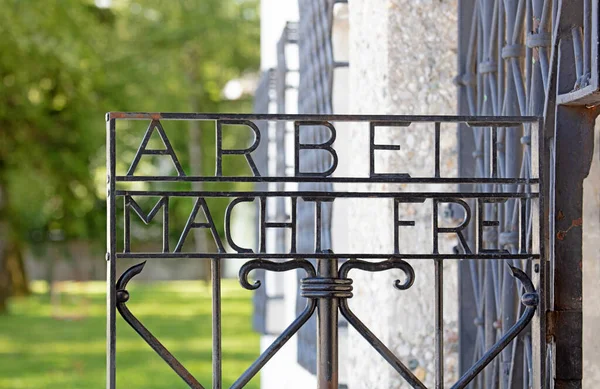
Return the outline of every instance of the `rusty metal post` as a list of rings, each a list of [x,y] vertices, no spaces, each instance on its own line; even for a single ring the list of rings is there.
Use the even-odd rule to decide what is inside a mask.
[[[593,154],[594,125],[598,110],[579,106],[558,106],[556,112],[555,141],[555,163],[553,176],[555,185],[551,194],[554,199],[550,215],[554,220],[555,228],[550,239],[554,256],[551,285],[553,289],[548,333],[553,341],[554,354],[557,362],[555,366],[555,389],[581,388],[583,372],[583,317],[582,313],[583,291],[582,263],[583,257],[582,247],[583,243],[582,221],[583,213],[583,182],[589,171]]]
[[[553,160],[549,174],[549,205],[548,212],[549,224],[548,235],[550,254],[550,267],[547,281],[551,289],[548,304],[546,341],[551,343],[553,358],[554,389],[574,389],[582,387],[583,369],[583,317],[582,313],[583,297],[582,251],[583,241],[582,221],[583,215],[583,182],[589,172],[593,156],[594,125],[599,112],[598,106],[589,105],[570,100],[568,95],[577,79],[577,67],[572,65],[577,62],[574,39],[567,39],[575,26],[579,24],[585,8],[583,0],[559,2],[557,16],[550,74],[550,82],[546,106],[544,132],[550,143],[550,156]]]

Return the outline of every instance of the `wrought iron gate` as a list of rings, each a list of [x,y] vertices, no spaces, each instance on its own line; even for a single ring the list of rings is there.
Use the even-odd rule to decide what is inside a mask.
[[[248,258],[241,274],[242,286],[253,289],[258,285],[248,282],[248,272],[254,268],[256,281],[264,280],[260,272],[302,268],[305,272],[299,293],[304,297],[298,318],[232,387],[242,387],[296,331],[319,334],[314,349],[303,350],[302,360],[314,353],[321,388],[334,388],[337,383],[336,311],[341,313],[413,387],[424,387],[414,374],[354,316],[348,305],[353,289],[348,273],[351,268],[376,271],[397,267],[406,271],[406,281],[395,286],[409,287],[411,279],[420,275],[411,272],[411,261],[431,260],[436,270],[436,388],[443,387],[441,299],[441,261],[460,258],[460,380],[452,387],[495,388],[581,388],[582,365],[581,268],[581,229],[582,203],[582,182],[589,167],[594,123],[600,101],[598,57],[599,3],[589,0],[459,0],[459,113],[462,117],[431,117],[304,115],[287,115],[279,108],[276,115],[228,115],[113,113],[108,116],[108,329],[108,388],[114,389],[117,311],[192,388],[202,387],[128,310],[126,285],[143,266],[132,267],[117,283],[116,262],[122,258],[186,258],[212,261],[213,300],[213,388],[221,388],[220,335],[220,261],[224,258]],[[433,215],[432,224],[439,234],[454,234],[459,241],[455,254],[424,253],[420,256],[403,255],[393,247],[386,256],[320,252],[328,233],[315,234],[314,223],[325,220],[330,201],[353,195],[368,198],[382,196],[394,201],[449,203],[464,222],[445,231]],[[441,177],[437,168],[430,177],[382,176],[373,172],[367,177],[340,177],[304,175],[328,169],[335,160],[329,150],[337,121],[354,121],[393,126],[425,122],[436,136],[447,121],[458,124],[460,145],[459,178]],[[259,246],[266,240],[266,229],[293,230],[285,235],[297,237],[295,252],[267,253],[263,250],[210,253],[178,253],[190,229],[211,227],[211,220],[195,222],[196,213],[214,217],[203,199],[208,196],[232,196],[231,206],[253,199],[263,216]],[[174,138],[169,120],[202,120],[216,123],[217,133],[233,123],[244,125],[260,139],[255,149],[223,150],[216,163],[221,166],[230,155],[249,158],[256,167],[254,177],[187,177],[168,138]],[[330,55],[330,1],[304,1],[299,26],[293,25],[292,39],[311,54],[317,48],[320,54],[301,56],[301,113],[331,114],[331,72],[336,63]],[[149,224],[162,208],[164,232],[170,229],[168,207],[170,199],[189,195],[196,200],[194,214],[183,228],[181,244],[173,245],[165,232],[161,253],[135,253],[130,248],[128,227],[137,217]],[[298,142],[315,146],[295,149],[297,154],[317,156],[316,162],[291,175],[280,167],[264,176],[268,164],[265,151],[268,128],[275,128],[280,141],[282,130],[299,122]],[[397,182],[410,186],[419,183],[456,183],[458,193],[413,192],[331,193],[331,182]],[[118,124],[132,120],[148,121],[148,131],[133,161],[117,158]],[[255,182],[255,191],[241,193],[180,191],[168,186],[193,181],[224,182],[232,180]],[[177,176],[135,176],[137,164],[148,154],[173,162]],[[276,212],[276,219],[267,218],[265,198],[277,197],[304,210],[297,213]],[[279,68],[266,74],[261,88],[275,96],[287,87]],[[163,183],[168,190],[130,191],[126,182]],[[157,198],[157,204],[146,214],[135,200],[139,197]],[[149,149],[147,142],[152,133],[163,139],[165,149]],[[396,237],[402,239],[401,229],[411,223],[397,214]],[[524,270],[515,274],[525,282],[517,289],[508,264]],[[256,111],[267,112],[270,94],[266,92]],[[281,182],[301,184],[297,191],[282,191]],[[122,200],[125,214],[117,221],[117,202]],[[371,153],[396,146],[371,144]],[[116,174],[119,162],[130,166],[130,171]],[[117,241],[118,225],[123,225],[124,240]],[[312,316],[319,319],[313,330],[306,321]],[[540,129],[537,120],[524,114],[544,118]],[[256,328],[266,324],[256,315]],[[297,223],[292,220],[317,215]],[[270,193],[269,182],[278,188]],[[254,293],[264,293],[264,285]],[[223,241],[232,237],[214,237]]]
[[[536,280],[546,269],[544,206],[545,171],[538,156],[545,155],[543,131],[538,117],[346,115],[108,113],[107,118],[108,225],[107,248],[107,359],[107,388],[116,389],[117,312],[192,389],[204,387],[192,375],[128,309],[136,300],[127,290],[128,283],[155,259],[181,258],[211,262],[212,300],[213,388],[222,388],[221,350],[221,261],[227,257],[247,260],[238,273],[242,288],[253,290],[261,288],[260,280],[250,281],[249,274],[255,270],[280,272],[301,269],[305,274],[298,286],[306,305],[297,317],[231,387],[242,388],[311,317],[316,315],[317,346],[316,350],[318,388],[338,388],[338,314],[342,315],[398,373],[412,388],[425,388],[424,384],[349,308],[353,286],[349,273],[359,271],[376,272],[399,268],[404,274],[404,279],[395,281],[394,287],[400,291],[410,288],[417,275],[410,263],[414,261],[430,261],[435,268],[436,310],[435,326],[436,387],[441,388],[443,384],[442,262],[448,260],[465,260],[476,268],[494,267],[498,272],[509,271],[504,283],[520,298],[519,313],[498,338],[488,346],[451,388],[463,388],[478,377],[534,320],[533,330],[544,334],[540,311],[546,296],[545,284]],[[323,249],[322,216],[325,206],[347,198],[386,199],[395,203],[431,204],[432,251],[415,254],[400,253],[401,228],[415,224],[396,211],[392,225],[380,227],[394,229],[395,245],[383,253],[335,253]],[[374,155],[386,150],[397,150],[397,145],[376,143],[376,135],[383,127],[401,134],[413,125],[426,126],[423,130],[431,132],[435,147],[430,151],[435,168],[430,176],[412,177],[408,174],[377,173]],[[216,142],[215,176],[188,176],[179,160],[173,140],[179,136],[171,128],[175,120],[194,120],[213,123]],[[482,168],[491,172],[489,178],[477,175],[443,176],[440,167],[440,133],[458,124],[482,135]],[[370,135],[370,142],[364,147],[371,157],[370,172],[365,176],[338,177],[332,175],[340,161],[333,145],[338,122],[358,122]],[[265,165],[254,160],[254,153],[264,140],[261,129],[270,122],[292,123],[294,128],[294,173],[273,176],[261,170]],[[234,207],[241,202],[256,202],[260,213],[259,245],[256,250],[239,246],[228,228]],[[528,152],[523,157],[526,175],[519,176],[503,170],[499,134],[509,127],[527,139]],[[137,218],[147,225],[163,209],[162,250],[155,252],[138,252],[131,245],[131,227]],[[322,187],[270,191],[263,186],[251,191],[191,190],[184,186],[194,182],[218,184],[228,182],[322,184]],[[183,248],[190,230],[199,228],[210,230],[218,252],[185,252]],[[513,216],[511,250],[489,244],[485,237],[502,226],[501,204]],[[120,154],[118,141],[132,121],[147,125],[135,155]],[[296,217],[296,208],[301,204],[314,208],[312,247],[299,247],[296,237],[304,234]],[[331,190],[331,183],[382,183],[403,184],[403,189],[364,192]],[[174,226],[170,219],[169,203],[179,198],[192,198],[194,203],[184,226]],[[224,216],[226,229],[224,238],[216,232],[214,215],[207,204],[206,198],[226,198],[230,201]],[[274,228],[290,230],[290,245],[281,251],[267,252],[266,231]],[[224,131],[245,131],[255,137],[249,147],[238,149],[225,148],[222,141]],[[292,205],[288,220],[268,220],[268,198],[282,198]],[[438,214],[440,204],[450,203],[463,212],[462,222],[451,226],[440,223]],[[228,157],[246,158],[252,176],[231,176],[224,173]],[[152,156],[159,160],[164,173],[164,162],[173,164],[170,174],[145,175],[139,162]],[[535,378],[543,380],[545,343],[533,344],[532,350]],[[449,184],[466,185],[458,192],[423,191],[418,189],[421,184]],[[443,252],[438,245],[440,234],[456,236],[460,244],[454,252]],[[117,280],[116,264],[121,259],[145,260],[125,271]],[[314,153],[327,153],[330,165],[311,166],[305,164]],[[157,202],[148,213],[144,212],[138,203],[143,197]],[[168,233],[174,229],[182,232],[176,244],[171,244]],[[304,133],[315,128],[321,129],[321,138],[307,138]],[[152,137],[163,142],[159,149],[149,144]],[[477,232],[471,242],[465,238],[469,228]],[[123,217],[117,217],[118,202],[123,204]],[[117,231],[123,229],[123,239],[117,239]],[[225,251],[224,241],[232,249]],[[205,221],[196,220],[200,214]]]

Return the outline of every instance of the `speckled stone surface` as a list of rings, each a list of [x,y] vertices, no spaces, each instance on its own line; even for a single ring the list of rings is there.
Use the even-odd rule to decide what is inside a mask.
[[[350,6],[350,39],[349,56],[350,112],[386,114],[454,114],[456,89],[452,82],[456,70],[457,0],[352,0]],[[434,270],[432,261],[412,261],[416,274],[415,284],[406,292],[393,289],[393,280],[403,277],[401,272],[367,273],[355,270],[349,274],[354,280],[354,297],[350,301],[350,306],[358,316],[430,388],[434,382]],[[382,131],[377,143],[402,145],[401,152],[381,152],[375,157],[378,172],[405,172],[415,175],[433,175],[433,132],[413,125],[409,130]],[[377,207],[363,201],[356,200],[349,215],[351,251],[360,252],[389,252],[393,247],[392,202],[382,200]],[[392,389],[408,387],[399,376],[367,343],[356,331],[349,331],[349,389],[387,388]],[[457,283],[455,262],[444,264],[444,289],[446,304],[444,309],[446,382],[455,381],[457,338],[456,330],[457,310]],[[431,252],[431,202],[418,206],[408,205],[400,207],[400,214],[406,220],[414,220],[417,226],[401,229],[400,252]],[[358,174],[368,174],[368,132],[358,124],[352,129],[354,157],[352,169]],[[456,175],[456,132],[450,128],[442,132],[442,171]],[[390,190],[388,184],[358,184],[354,190]],[[454,243],[450,238],[440,242],[441,249],[448,253]],[[451,186],[433,188],[422,185],[421,190],[454,190]]]
[[[595,131],[595,142],[594,157],[588,177],[584,182],[584,194],[583,227],[584,234],[583,251],[583,298],[583,355],[584,359],[583,368],[583,389],[599,388],[600,384],[600,339],[597,335],[600,318],[600,289],[597,282],[600,278],[600,231],[600,127],[597,123]]]

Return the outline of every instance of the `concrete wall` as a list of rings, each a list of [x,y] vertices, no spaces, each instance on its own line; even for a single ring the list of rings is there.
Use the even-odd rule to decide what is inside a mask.
[[[600,387],[600,338],[597,334],[600,320],[600,289],[598,285],[600,278],[600,146],[600,125],[596,124],[594,157],[588,178],[584,182],[584,199],[583,222],[584,241],[583,254],[583,315],[584,319],[583,328],[583,337],[584,375],[583,388],[588,389]]]
[[[452,82],[456,69],[457,1],[373,0],[353,0],[350,6],[350,109],[352,113],[395,114],[454,114],[456,110],[456,89]],[[415,284],[407,291],[396,291],[392,286],[399,273],[376,274],[357,271],[352,273],[355,298],[350,299],[350,307],[372,330],[428,386],[433,386],[434,368],[434,308],[433,263],[429,261],[412,261],[416,276]],[[398,128],[376,143],[399,144],[406,152],[380,153],[376,160],[377,171],[407,172],[413,175],[432,175],[432,133],[417,125],[406,132]],[[349,331],[350,357],[349,388],[399,388],[408,387],[356,331]],[[349,215],[349,224],[359,229],[362,239],[350,239],[351,250],[358,252],[380,252],[393,246],[392,229],[381,229],[380,225],[392,225],[392,201],[382,201],[380,208],[368,208],[357,200]],[[455,379],[456,357],[456,263],[445,263],[445,305],[444,313],[446,328],[446,382]],[[401,207],[401,214],[416,222],[416,227],[402,229],[400,252],[431,252],[431,205]],[[359,175],[368,173],[368,156],[364,145],[368,143],[368,131],[356,125],[353,131],[354,172]],[[453,172],[457,167],[452,152],[456,147],[456,132],[442,131],[443,165]],[[355,190],[390,190],[390,185],[364,185],[358,185]],[[450,186],[437,186],[429,190],[455,190]],[[451,242],[445,241],[446,251]]]

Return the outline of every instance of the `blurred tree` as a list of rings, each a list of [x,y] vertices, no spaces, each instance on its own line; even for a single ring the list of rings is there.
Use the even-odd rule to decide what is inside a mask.
[[[92,0],[38,0],[32,1],[4,0],[0,14],[0,125],[0,312],[8,295],[27,293],[27,281],[23,261],[23,250],[27,246],[37,249],[51,239],[66,241],[80,239],[102,244],[105,234],[104,220],[105,164],[103,114],[107,111],[205,111],[242,110],[250,107],[246,101],[234,103],[223,101],[222,91],[227,81],[257,69],[259,56],[258,0],[147,0],[143,1],[113,0],[110,8],[97,8]],[[190,147],[189,154],[181,157],[187,171],[194,174],[214,174],[214,131],[202,131],[190,126],[190,140],[176,138],[177,147]],[[238,144],[247,142],[247,138],[229,134],[229,141]],[[173,213],[186,217],[190,210],[176,208]],[[202,236],[196,236],[196,244],[202,245]]]
[[[101,229],[101,216],[92,212],[99,201],[89,172],[102,137],[101,131],[87,131],[90,117],[101,115],[104,88],[97,88],[104,77],[95,61],[101,51],[95,36],[110,28],[88,4],[75,1],[55,2],[23,1],[4,1],[0,18],[0,31],[3,37],[0,43],[0,190],[2,194],[0,213],[0,273],[4,274],[0,282],[0,310],[8,294],[24,294],[28,292],[23,259],[23,249],[26,242],[34,240],[40,243],[39,235],[58,234],[72,238],[91,235]]]
[[[129,6],[128,18],[123,20],[126,26],[136,26],[129,29],[138,50],[137,55],[141,58],[147,58],[149,69],[157,77],[170,74],[171,78],[161,92],[168,102],[178,102],[172,109],[194,112],[223,112],[224,105],[222,93],[226,83],[249,69],[257,70],[259,61],[259,30],[257,1],[239,1],[206,0],[201,2],[186,0],[178,1],[150,0],[142,3],[123,2]],[[200,130],[200,122],[190,121],[188,134],[189,174],[194,175],[214,175],[214,148],[201,146],[214,144],[214,132]],[[213,239],[207,239],[207,232],[203,229],[194,229],[195,251],[205,251]],[[243,136],[232,137],[230,133],[229,138],[237,138],[239,147],[248,140]],[[206,279],[209,274],[209,261],[203,261]],[[202,190],[202,182],[192,183],[193,190]],[[225,202],[217,200],[220,204],[220,208],[225,207]]]

